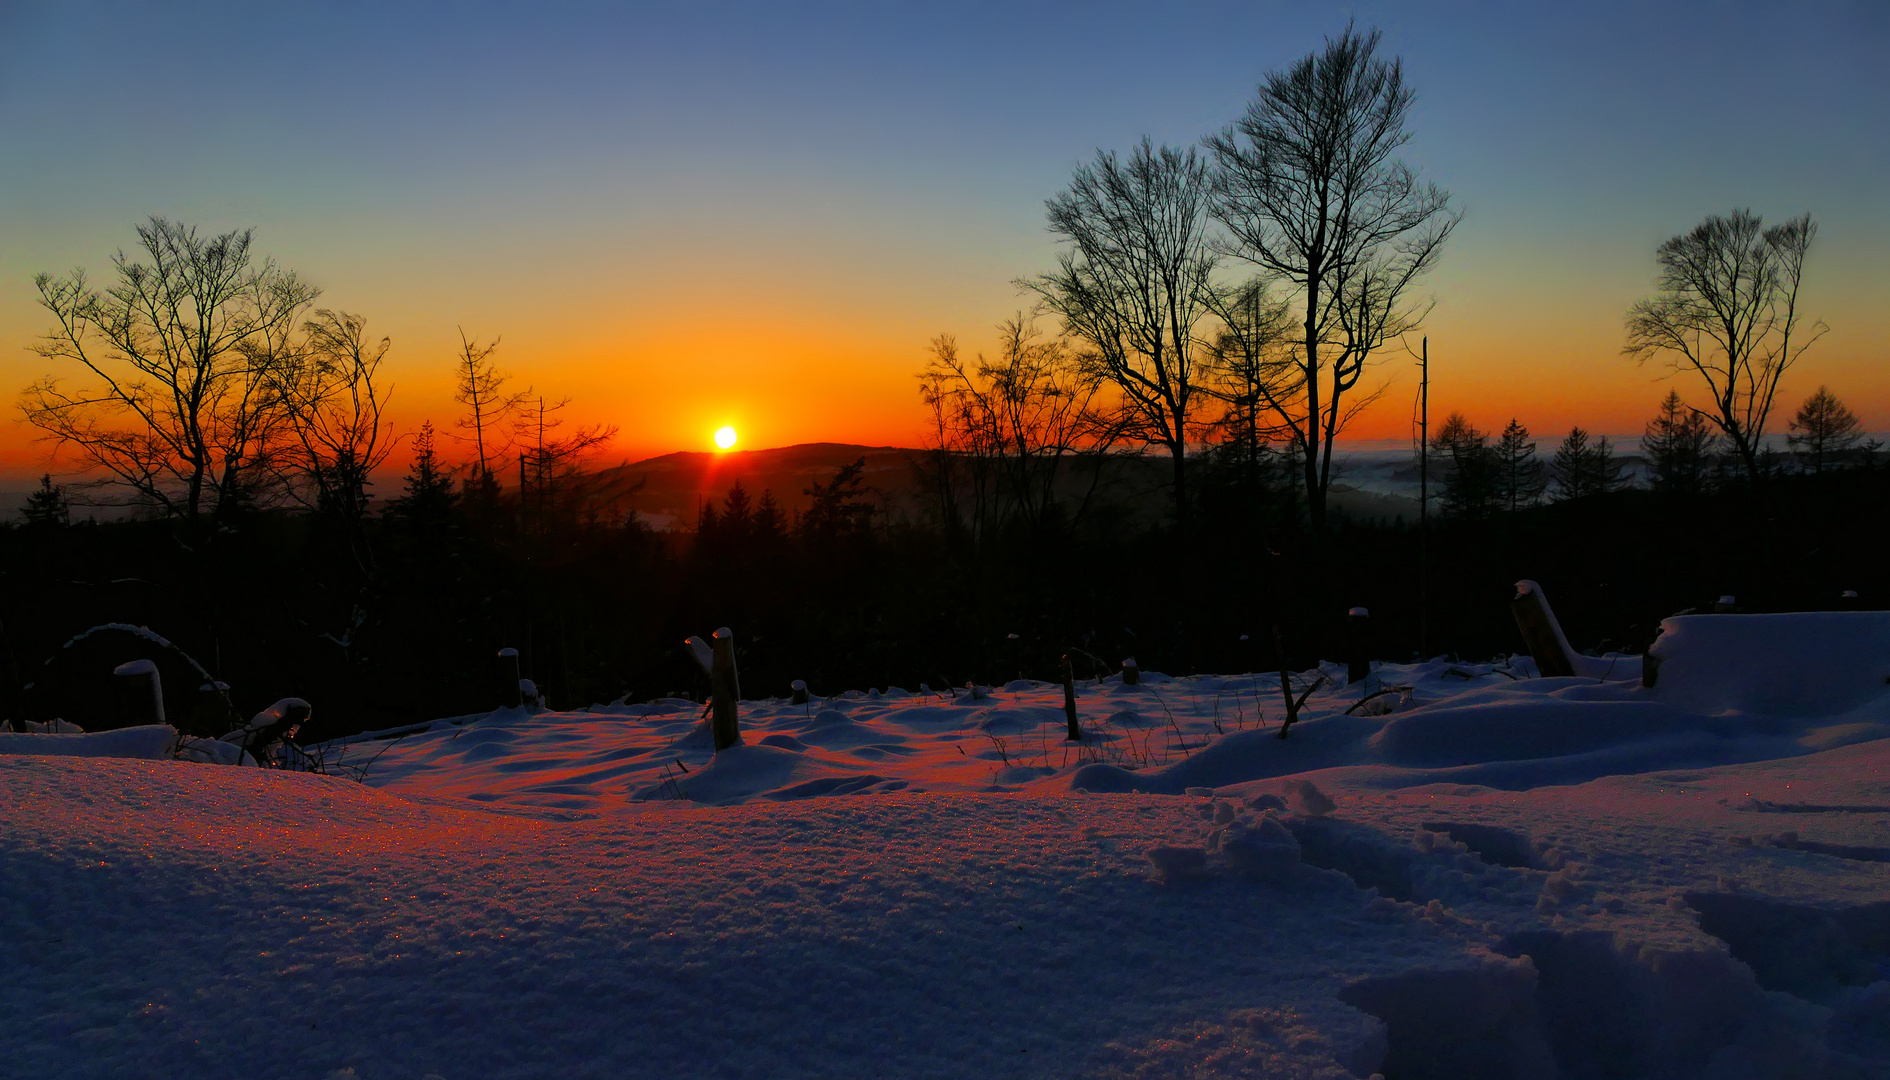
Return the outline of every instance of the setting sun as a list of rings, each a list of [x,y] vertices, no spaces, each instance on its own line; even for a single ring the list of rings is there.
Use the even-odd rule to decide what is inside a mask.
[[[731,427],[722,427],[715,432],[713,437],[716,445],[719,449],[727,450],[734,446],[738,438],[736,430]]]

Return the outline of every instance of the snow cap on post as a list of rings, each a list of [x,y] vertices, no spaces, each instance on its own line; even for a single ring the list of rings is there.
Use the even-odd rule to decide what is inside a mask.
[[[1121,681],[1123,685],[1133,686],[1139,684],[1139,669],[1134,658],[1130,657],[1122,661],[1121,676]]]
[[[1731,613],[1735,611],[1737,602],[1734,595],[1728,594],[1719,597],[1714,607],[1714,613]]]
[[[792,703],[797,704],[806,704],[810,698],[807,686],[804,680],[796,679],[791,683]]]
[[[691,635],[684,644],[705,675],[712,673],[713,658],[710,646],[701,637]]]

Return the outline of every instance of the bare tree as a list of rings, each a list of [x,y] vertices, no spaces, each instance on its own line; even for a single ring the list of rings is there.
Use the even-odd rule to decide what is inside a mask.
[[[1379,31],[1361,34],[1349,26],[1322,51],[1267,76],[1242,120],[1206,141],[1216,163],[1215,212],[1231,236],[1226,250],[1291,286],[1299,330],[1290,378],[1267,396],[1267,405],[1293,434],[1314,529],[1324,527],[1334,440],[1352,418],[1382,391],[1355,391],[1371,358],[1385,343],[1417,327],[1429,308],[1408,297],[1413,281],[1431,267],[1461,216],[1450,208],[1448,193],[1419,179],[1414,169],[1391,155],[1409,140],[1405,125],[1415,94],[1404,82],[1401,61],[1378,59]]]
[[[347,528],[353,553],[365,571],[371,563],[360,528],[367,511],[372,472],[384,464],[396,443],[382,415],[392,388],[375,380],[392,341],[384,337],[371,344],[365,336],[365,319],[359,315],[322,309],[304,324],[301,347],[273,369],[294,440],[280,458],[292,471],[290,489],[303,504],[336,517]]]
[[[1066,332],[1089,347],[1083,356],[1098,378],[1120,390],[1123,431],[1152,445],[1163,445],[1171,454],[1177,527],[1185,533],[1188,524],[1187,445],[1195,424],[1199,324],[1208,311],[1207,296],[1218,259],[1208,238],[1210,185],[1205,164],[1192,149],[1156,148],[1146,136],[1124,162],[1112,152],[1100,152],[1093,163],[1078,167],[1068,188],[1047,202],[1049,229],[1070,245],[1060,255],[1057,271],[1019,283],[1038,294],[1063,320]]]
[[[1668,239],[1657,251],[1659,294],[1635,304],[1628,313],[1626,354],[1641,362],[1662,355],[1676,371],[1693,371],[1706,384],[1713,402],[1711,411],[1695,409],[1722,431],[1740,459],[1750,483],[1759,481],[1765,429],[1782,375],[1828,328],[1820,321],[1803,327],[1798,294],[1805,257],[1816,230],[1809,213],[1768,229],[1750,210],[1736,210],[1726,217],[1712,215],[1690,232]]]
[[[541,533],[583,500],[565,498],[584,495],[578,482],[582,474],[582,464],[589,454],[615,436],[617,428],[605,425],[587,425],[559,438],[555,433],[565,422],[558,414],[570,403],[568,398],[550,404],[541,396],[525,404],[517,420],[516,431],[522,446],[518,456],[520,485],[519,500],[523,523]]]
[[[953,483],[958,462],[965,464],[972,532],[980,536],[987,526],[1019,519],[1034,528],[1044,525],[1057,503],[1057,486],[1064,458],[1083,449],[1098,450],[1110,441],[1091,407],[1102,383],[1093,367],[1081,363],[1062,340],[1048,339],[1035,326],[1035,313],[1019,313],[999,325],[1000,347],[995,360],[980,354],[974,363],[960,356],[955,338],[948,334],[933,340],[931,359],[920,374],[923,398],[934,415],[937,447],[952,458],[942,479]],[[942,509],[954,509],[959,505],[956,491],[938,492]]]
[[[186,523],[195,538],[207,534],[213,521],[260,496],[276,479],[271,457],[280,447],[287,416],[274,372],[293,352],[290,341],[300,315],[319,291],[251,250],[253,229],[202,237],[195,228],[154,216],[136,229],[146,262],[120,251],[114,257],[116,283],[103,291],[92,288],[82,270],[60,278],[42,273],[35,280],[42,304],[58,322],[35,350],[48,359],[75,362],[89,378],[85,386],[68,392],[52,374],[28,386],[20,398],[24,418],[127,497]]]
[[[468,339],[461,329],[462,349],[456,361],[455,400],[470,410],[458,420],[457,427],[471,434],[462,437],[474,442],[475,454],[472,476],[465,485],[466,491],[496,494],[496,469],[509,445],[501,435],[519,416],[532,390],[509,392],[505,388],[511,377],[498,370],[491,358],[499,346],[499,338],[482,347],[475,339]]]

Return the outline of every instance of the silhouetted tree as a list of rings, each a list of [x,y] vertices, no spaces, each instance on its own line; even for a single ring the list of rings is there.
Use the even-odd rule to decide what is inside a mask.
[[[865,531],[875,507],[863,488],[864,457],[841,467],[825,486],[817,482],[803,492],[812,497],[813,503],[799,521],[803,536],[814,541],[830,541],[838,537],[855,535]]]
[[[1057,485],[1065,458],[1084,446],[1094,452],[1110,438],[1091,407],[1103,379],[1079,360],[1062,341],[1045,339],[1035,326],[1035,315],[1021,312],[999,325],[1000,349],[995,360],[980,354],[974,364],[960,357],[954,337],[942,334],[932,342],[932,357],[921,374],[922,397],[935,416],[935,452],[927,480],[934,485],[950,484],[954,490],[939,493],[941,510],[966,509],[973,537],[1016,519],[1034,530],[1041,529],[1057,507]],[[956,490],[961,477],[967,488],[962,499]]]
[[[1611,491],[1621,486],[1621,467],[1606,436],[1601,436],[1591,444],[1589,433],[1577,426],[1572,428],[1555,454],[1550,467],[1554,488],[1554,498],[1558,501],[1569,501]]]
[[[456,422],[474,445],[475,454],[472,474],[465,486],[467,493],[488,501],[496,498],[499,485],[496,474],[510,444],[506,436],[531,393],[530,388],[515,392],[505,390],[511,377],[497,369],[491,358],[501,342],[496,338],[484,347],[466,336],[461,329],[462,349],[456,361],[455,400],[470,410]]]
[[[1410,138],[1404,126],[1416,95],[1404,82],[1401,61],[1378,59],[1379,31],[1361,35],[1350,25],[1322,51],[1267,76],[1242,120],[1206,142],[1217,164],[1215,211],[1233,239],[1227,250],[1294,287],[1299,340],[1290,377],[1267,403],[1292,429],[1314,529],[1324,528],[1334,440],[1350,419],[1381,392],[1354,392],[1367,365],[1380,346],[1418,326],[1428,307],[1411,303],[1407,294],[1415,279],[1432,266],[1460,216],[1449,209],[1449,195],[1391,155]]]
[[[1797,454],[1804,467],[1814,474],[1821,474],[1827,465],[1841,465],[1852,455],[1865,438],[1856,416],[1823,385],[1802,404],[1791,424],[1792,431],[1787,437],[1788,443]]]
[[[424,422],[414,438],[414,456],[404,481],[404,494],[389,506],[389,512],[417,524],[436,527],[449,520],[457,499],[454,480],[438,458],[433,425],[429,421]]]
[[[753,531],[757,548],[765,557],[778,552],[785,542],[788,532],[788,521],[771,491],[765,489],[755,505]]]
[[[82,270],[60,279],[43,273],[34,278],[42,303],[59,324],[34,349],[47,359],[76,362],[96,381],[71,393],[51,374],[30,385],[21,396],[24,416],[131,498],[186,523],[195,538],[213,534],[212,522],[254,503],[277,481],[271,464],[286,435],[285,408],[272,375],[295,351],[290,340],[300,314],[319,292],[251,249],[253,229],[202,237],[195,228],[154,216],[136,230],[146,262],[120,251],[113,257],[117,283],[103,291],[92,288]]]
[[[305,343],[272,370],[277,392],[284,403],[290,436],[277,464],[286,471],[285,487],[297,500],[337,522],[346,548],[361,574],[371,571],[374,556],[364,527],[373,472],[384,464],[396,442],[381,415],[392,388],[375,380],[391,342],[385,337],[372,344],[366,341],[364,317],[322,309],[303,325]]]
[[[30,527],[48,528],[65,527],[70,523],[70,510],[65,485],[54,485],[49,474],[44,474],[38,489],[29,494],[20,511],[25,523]]]
[[[1671,389],[1660,405],[1658,413],[1648,424],[1640,443],[1641,450],[1647,461],[1650,486],[1656,491],[1684,494],[1699,494],[1705,490],[1715,457],[1718,440],[1704,415],[1685,406],[1677,392]]]
[[[1511,512],[1533,505],[1541,498],[1547,486],[1544,464],[1536,456],[1537,444],[1531,440],[1529,430],[1513,417],[1506,426],[1494,448],[1500,497],[1503,507]]]
[[[1440,457],[1443,468],[1439,501],[1445,513],[1460,517],[1481,518],[1502,506],[1501,478],[1498,458],[1488,442],[1488,435],[1472,426],[1461,413],[1452,412],[1432,440],[1433,452]]]
[[[1226,404],[1222,418],[1223,448],[1257,478],[1269,444],[1282,435],[1298,435],[1298,431],[1284,427],[1269,402],[1283,393],[1282,384],[1290,381],[1294,366],[1284,346],[1289,345],[1292,323],[1289,302],[1271,294],[1264,279],[1255,278],[1228,288],[1209,290],[1209,308],[1220,320],[1223,328],[1213,341],[1214,378],[1203,385],[1206,391]]]
[[[1196,425],[1197,326],[1207,312],[1207,293],[1216,262],[1208,237],[1209,178],[1196,151],[1154,146],[1146,136],[1124,162],[1113,152],[1100,152],[1094,162],[1077,168],[1069,187],[1047,202],[1050,231],[1068,244],[1054,272],[1019,283],[1039,294],[1063,320],[1066,332],[1089,346],[1082,358],[1098,380],[1107,380],[1121,395],[1119,431],[1168,450],[1172,464],[1175,521],[1185,534],[1188,512],[1186,473],[1188,441]]]
[[[1765,429],[1782,375],[1827,329],[1821,321],[1800,329],[1799,292],[1805,257],[1816,230],[1808,214],[1768,229],[1748,210],[1734,210],[1729,217],[1710,216],[1691,232],[1668,239],[1657,251],[1659,294],[1634,305],[1627,314],[1627,354],[1642,362],[1664,355],[1676,370],[1695,372],[1708,388],[1713,406],[1701,412],[1725,434],[1751,482],[1760,479]]]

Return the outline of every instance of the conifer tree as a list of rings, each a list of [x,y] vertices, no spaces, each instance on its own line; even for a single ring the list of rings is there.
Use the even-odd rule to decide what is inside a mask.
[[[1804,468],[1815,474],[1821,474],[1827,465],[1836,466],[1849,457],[1864,437],[1856,417],[1827,387],[1821,385],[1802,405],[1791,424],[1791,433],[1787,438],[1788,443],[1798,455]]]
[[[43,474],[39,488],[30,494],[21,509],[22,516],[29,527],[64,527],[70,523],[70,511],[65,486],[53,484],[49,474]]]
[[[1499,474],[1496,456],[1488,444],[1488,435],[1472,426],[1461,413],[1452,412],[1432,441],[1433,450],[1442,460],[1444,471],[1439,501],[1444,511],[1453,516],[1482,517],[1499,505]]]
[[[1555,501],[1569,501],[1614,490],[1621,485],[1621,466],[1606,436],[1601,436],[1591,444],[1588,432],[1577,426],[1571,428],[1552,460],[1550,469],[1553,476]]]
[[[1649,422],[1640,443],[1641,451],[1647,460],[1650,485],[1657,491],[1682,494],[1696,494],[1704,491],[1719,441],[1705,416],[1686,407],[1675,389],[1669,391],[1654,419]]]
[[[1505,509],[1511,512],[1534,504],[1539,500],[1547,486],[1544,464],[1536,456],[1537,443],[1531,441],[1529,430],[1513,417],[1502,433],[1494,449],[1499,477],[1499,489]]]
[[[414,457],[404,482],[405,494],[390,507],[391,511],[412,521],[438,523],[449,517],[458,497],[452,475],[438,460],[433,425],[428,421],[423,423],[414,440]]]

